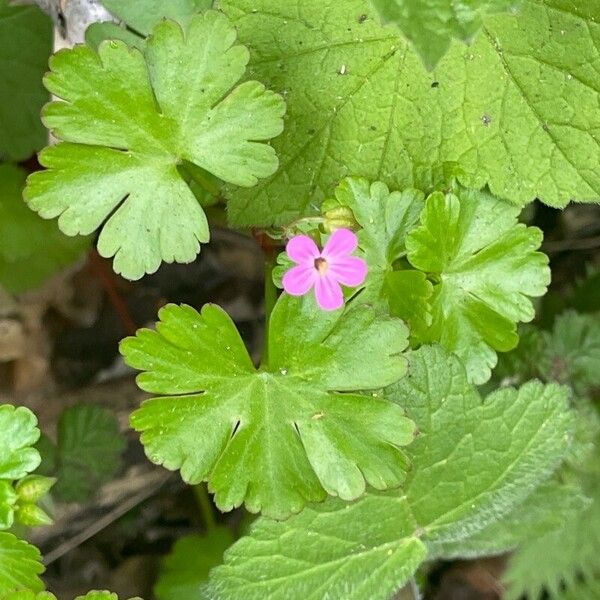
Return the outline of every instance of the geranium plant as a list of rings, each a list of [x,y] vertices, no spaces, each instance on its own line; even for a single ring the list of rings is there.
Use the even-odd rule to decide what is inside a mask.
[[[237,542],[217,527],[175,546],[156,589],[158,597],[173,599],[189,553],[208,544],[225,553],[221,566],[199,568],[195,596],[217,599],[389,599],[433,559],[495,555],[518,547],[507,576],[514,594],[562,593],[563,585],[598,587],[595,549],[531,583],[522,582],[539,544],[558,545],[565,522],[584,528],[579,516],[584,509],[600,532],[598,473],[590,474],[597,424],[582,443],[582,424],[594,416],[600,360],[598,313],[564,313],[549,333],[521,327],[535,318],[535,301],[546,293],[551,277],[540,230],[522,219],[523,208],[536,199],[552,207],[600,200],[600,70],[600,2],[585,0],[475,0],[465,5],[448,0],[237,0],[121,3],[103,2],[118,22],[93,24],[84,43],[53,54],[42,83],[53,98],[41,111],[42,122],[58,141],[39,152],[40,167],[24,183],[21,168],[0,164],[0,283],[16,293],[76,259],[92,242],[120,276],[132,281],[157,271],[162,263],[191,263],[211,237],[210,207],[223,206],[230,227],[258,233],[266,243],[265,338],[261,361],[254,363],[234,322],[220,306],[165,305],[154,325],[122,340],[120,350],[142,390],[153,394],[129,418],[151,462],[177,472],[190,486],[205,484],[222,513],[241,507],[261,516]],[[37,504],[56,480],[32,474],[39,464],[35,416],[25,409],[5,405],[0,416],[0,527],[44,525],[50,518]],[[83,500],[91,485],[70,483],[78,477],[110,478],[122,447],[110,418],[84,413],[67,415],[59,437],[55,495]],[[0,600],[45,600],[41,557],[36,548],[7,531],[0,534]],[[106,449],[107,463],[90,458],[74,472],[69,456],[94,435]],[[39,133],[11,146],[0,140],[0,153],[7,163],[39,145]],[[0,1],[0,23],[29,11]],[[108,592],[90,592],[87,600],[109,600]],[[69,422],[88,423],[85,435]]]

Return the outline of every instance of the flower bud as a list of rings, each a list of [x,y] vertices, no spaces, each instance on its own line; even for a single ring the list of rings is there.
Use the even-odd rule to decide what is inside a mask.
[[[38,526],[49,525],[53,523],[52,518],[42,509],[34,504],[25,504],[18,507],[16,513],[17,520],[23,525],[27,527],[34,527]]]
[[[36,475],[31,475],[24,478],[17,483],[15,488],[20,500],[26,503],[35,503],[47,494],[56,481],[56,478],[47,477]]]
[[[324,217],[323,227],[326,232],[330,233],[338,229],[344,228],[357,231],[361,228],[356,219],[353,212],[349,207],[337,204],[339,205],[330,208],[324,207],[323,217]]]

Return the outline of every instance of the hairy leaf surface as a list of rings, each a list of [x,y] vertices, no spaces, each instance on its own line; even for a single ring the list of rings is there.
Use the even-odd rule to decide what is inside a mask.
[[[221,0],[220,7],[231,17],[251,52],[250,74],[286,96],[288,110],[285,133],[274,142],[282,167],[252,191],[232,190],[229,216],[237,224],[287,223],[314,210],[347,174],[385,182],[392,189],[418,188],[429,191],[443,179],[444,165],[454,161],[462,170],[461,183],[476,189],[488,184],[494,195],[522,204],[537,198],[553,206],[565,206],[570,200],[597,201],[600,197],[600,112],[598,106],[600,75],[596,67],[600,34],[600,3],[583,0],[523,0],[518,14],[484,15],[482,30],[470,47],[455,43],[432,74],[427,72],[411,48],[391,27],[383,27],[365,0]]]
[[[514,0],[472,0],[467,3],[458,3],[452,0],[370,0],[379,13],[383,21],[395,24],[412,43],[428,68],[433,68],[447,51],[453,38],[460,39],[469,42],[473,36],[481,27],[481,16],[487,12],[497,12],[512,9],[518,3]]]
[[[302,597],[311,600],[322,598],[325,590],[333,590],[332,596],[358,600],[387,599],[410,577],[427,555],[436,556],[449,544],[468,539],[521,505],[533,490],[549,476],[568,450],[573,426],[565,388],[533,382],[518,389],[505,389],[488,396],[483,402],[475,389],[468,384],[466,373],[457,358],[437,347],[425,347],[411,354],[409,375],[390,388],[390,396],[405,406],[408,414],[416,422],[421,434],[408,449],[414,465],[401,492],[371,493],[352,504],[330,499],[280,523],[261,517],[248,536],[236,543],[225,555],[225,564],[212,572],[216,598],[245,599]]]

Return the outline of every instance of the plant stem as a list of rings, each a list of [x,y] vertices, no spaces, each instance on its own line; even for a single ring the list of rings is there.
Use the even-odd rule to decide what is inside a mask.
[[[265,272],[264,291],[265,313],[264,344],[264,347],[261,365],[265,367],[268,363],[268,351],[269,329],[270,318],[278,296],[278,291],[273,281],[272,272],[275,265],[275,258],[273,254],[267,254],[265,260]]]
[[[207,488],[205,484],[192,485],[193,492],[201,512],[206,529],[209,532],[214,531],[217,526],[211,502],[208,493]]]
[[[90,251],[89,258],[89,265],[91,270],[101,283],[103,288],[121,323],[126,334],[131,336],[136,334],[137,326],[126,304],[118,290],[115,280],[115,276],[112,270],[100,256],[95,248]]]

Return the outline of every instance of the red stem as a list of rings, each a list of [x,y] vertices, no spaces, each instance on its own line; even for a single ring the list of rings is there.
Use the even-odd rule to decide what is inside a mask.
[[[89,265],[92,272],[100,281],[105,292],[127,335],[136,335],[137,327],[127,306],[117,288],[114,274],[111,268],[107,264],[105,260],[100,256],[94,247],[89,254]]]

